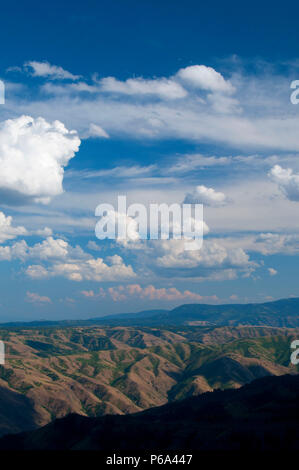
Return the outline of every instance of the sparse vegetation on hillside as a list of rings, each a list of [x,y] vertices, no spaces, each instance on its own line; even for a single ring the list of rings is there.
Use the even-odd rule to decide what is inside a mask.
[[[0,330],[0,338],[6,342],[6,365],[0,368],[0,388],[25,396],[31,402],[36,425],[43,425],[55,418],[62,417],[71,412],[89,416],[132,413],[218,388],[239,387],[259,377],[299,372],[297,368],[289,363],[291,341],[299,336],[299,331],[295,329],[259,327],[173,327],[169,329],[121,327],[87,327],[20,329]]]

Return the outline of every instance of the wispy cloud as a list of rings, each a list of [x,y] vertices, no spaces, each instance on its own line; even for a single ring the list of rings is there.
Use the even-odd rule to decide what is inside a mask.
[[[46,303],[50,303],[52,302],[50,298],[46,296],[41,296],[38,294],[33,292],[29,292],[29,290],[26,294],[26,301],[34,303],[44,304]]]
[[[144,299],[152,301],[158,300],[165,301],[177,301],[212,302],[217,303],[219,300],[216,295],[210,296],[202,296],[189,290],[181,291],[173,287],[161,288],[157,288],[152,285],[150,285],[143,287],[139,284],[131,284],[127,285],[120,285],[116,287],[112,287],[105,289],[101,288],[97,293],[92,290],[88,291],[81,291],[82,295],[88,298],[101,298],[110,297],[113,301],[118,302],[124,301],[133,298],[140,299]]]
[[[247,74],[243,71],[226,78],[218,71],[204,65],[197,65],[181,69],[171,77],[145,78],[130,78],[124,81],[119,80],[115,77],[106,77],[94,80],[92,84],[82,81],[80,86],[64,82],[65,75],[61,72],[61,80],[56,87],[52,86],[51,93],[45,96],[47,89],[41,89],[35,98],[28,101],[19,102],[10,101],[10,109],[14,108],[21,112],[35,116],[42,114],[47,120],[59,119],[70,127],[75,128],[83,135],[87,135],[91,124],[101,127],[110,137],[117,136],[148,139],[183,139],[193,142],[211,143],[241,150],[299,151],[298,125],[299,119],[290,106],[289,97],[289,78],[278,74]],[[58,77],[59,73],[54,70],[52,77]]]
[[[51,65],[48,61],[41,62],[37,61],[29,61],[24,64],[24,68],[32,75],[36,77],[43,77],[54,80],[77,80],[81,77],[79,75],[75,75],[59,66],[55,65]]]

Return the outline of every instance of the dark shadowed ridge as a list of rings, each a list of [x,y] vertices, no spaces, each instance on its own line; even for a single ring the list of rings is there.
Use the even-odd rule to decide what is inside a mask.
[[[239,389],[211,392],[132,415],[117,416],[113,415],[96,418],[88,418],[73,414],[37,430],[17,435],[6,436],[0,440],[0,449],[64,449],[119,450],[147,450],[151,449],[176,450],[282,450],[286,451],[299,450],[299,429],[298,425],[299,411],[299,376],[286,375],[278,377],[266,377],[258,379]]]
[[[36,429],[36,415],[33,402],[26,396],[3,387],[0,387],[0,436],[9,432],[19,432],[25,429]]]

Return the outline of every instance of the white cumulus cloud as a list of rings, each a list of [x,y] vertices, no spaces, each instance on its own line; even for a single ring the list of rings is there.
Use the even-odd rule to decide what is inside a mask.
[[[288,199],[292,201],[299,201],[299,174],[295,174],[291,168],[284,169],[280,165],[276,165],[269,171],[269,176],[274,182],[278,184],[279,188]]]
[[[0,191],[11,191],[34,199],[39,202],[48,202],[51,197],[61,194],[63,190],[62,185],[65,167],[78,150],[80,145],[80,140],[76,132],[67,130],[61,122],[57,121],[50,123],[40,117],[35,119],[24,115],[19,118],[6,120],[0,124]]]
[[[24,240],[14,243],[12,246],[0,247],[0,260],[5,260],[18,259],[24,262],[30,259],[33,259],[46,264],[32,264],[26,267],[26,274],[33,279],[43,279],[53,277],[64,277],[70,280],[75,281],[89,280],[90,281],[115,281],[133,279],[136,275],[131,265],[126,265],[123,259],[118,255],[114,255],[106,258],[105,260],[101,258],[94,258],[82,250],[80,246],[73,247],[67,242],[61,239],[56,239],[49,237],[41,243],[37,243],[30,247]]]
[[[177,73],[177,77],[194,87],[214,92],[223,92],[230,93],[234,92],[234,88],[230,82],[224,79],[224,78],[221,74],[211,67],[208,67],[204,65],[194,65],[179,70]]]
[[[27,234],[27,230],[23,227],[22,226],[18,226],[16,227],[12,225],[12,217],[10,216],[5,216],[5,214],[4,213],[0,211],[0,243],[13,239],[19,236],[23,236]]]
[[[203,204],[209,206],[223,206],[228,202],[226,197],[224,193],[215,191],[213,188],[209,188],[203,185],[198,185],[193,192],[186,194],[184,201],[184,203],[189,204]]]
[[[40,265],[29,265],[26,271],[27,275],[33,279],[42,279],[48,277],[64,277],[72,281],[81,281],[85,280],[101,282],[126,280],[134,278],[136,275],[130,265],[126,265],[122,259],[117,256],[118,259],[111,258],[106,262],[101,258],[92,259],[77,261],[70,259],[65,262],[56,262],[47,268]]]
[[[218,302],[219,300],[216,295],[210,296],[203,296],[197,293],[187,290],[181,291],[174,287],[163,288],[157,288],[152,285],[150,285],[143,287],[139,284],[130,284],[126,286],[122,285],[111,287],[106,290],[100,287],[99,293],[92,291],[81,291],[81,294],[87,298],[99,298],[111,297],[113,301],[118,302],[129,300],[129,298],[146,299],[150,301],[156,300],[169,301],[193,301],[200,302],[207,301]]]

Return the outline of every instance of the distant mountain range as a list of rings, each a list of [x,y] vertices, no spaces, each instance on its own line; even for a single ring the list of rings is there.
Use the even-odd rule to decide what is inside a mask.
[[[73,414],[49,424],[45,427],[21,434],[3,437],[0,441],[0,450],[32,449],[37,450],[99,450],[112,451],[135,450],[147,450],[163,449],[163,451],[185,449],[183,453],[202,450],[282,451],[287,452],[299,449],[299,376],[286,375],[278,377],[263,377],[237,390],[214,391],[132,415],[118,416],[104,416],[96,418],[89,418]]]
[[[84,320],[46,321],[35,321],[27,323],[21,322],[14,322],[2,324],[1,327],[19,327],[28,326],[32,327],[47,326],[58,326],[60,327],[98,325],[149,326],[159,326],[198,325],[225,326],[248,325],[262,326],[285,327],[292,328],[299,327],[299,298],[292,298],[263,303],[237,304],[209,305],[205,304],[185,304],[171,310],[152,310],[133,313],[106,316]]]
[[[299,337],[299,298],[293,298],[258,304],[211,305],[197,304],[183,305],[172,310],[153,310],[102,317],[79,321],[12,323],[0,325],[0,339],[6,343],[6,365],[0,367],[0,435],[30,430],[72,413],[93,417],[105,415],[134,413],[218,389],[238,388],[260,377],[299,373],[299,366],[290,365],[291,342]],[[79,422],[81,418],[70,418]]]

